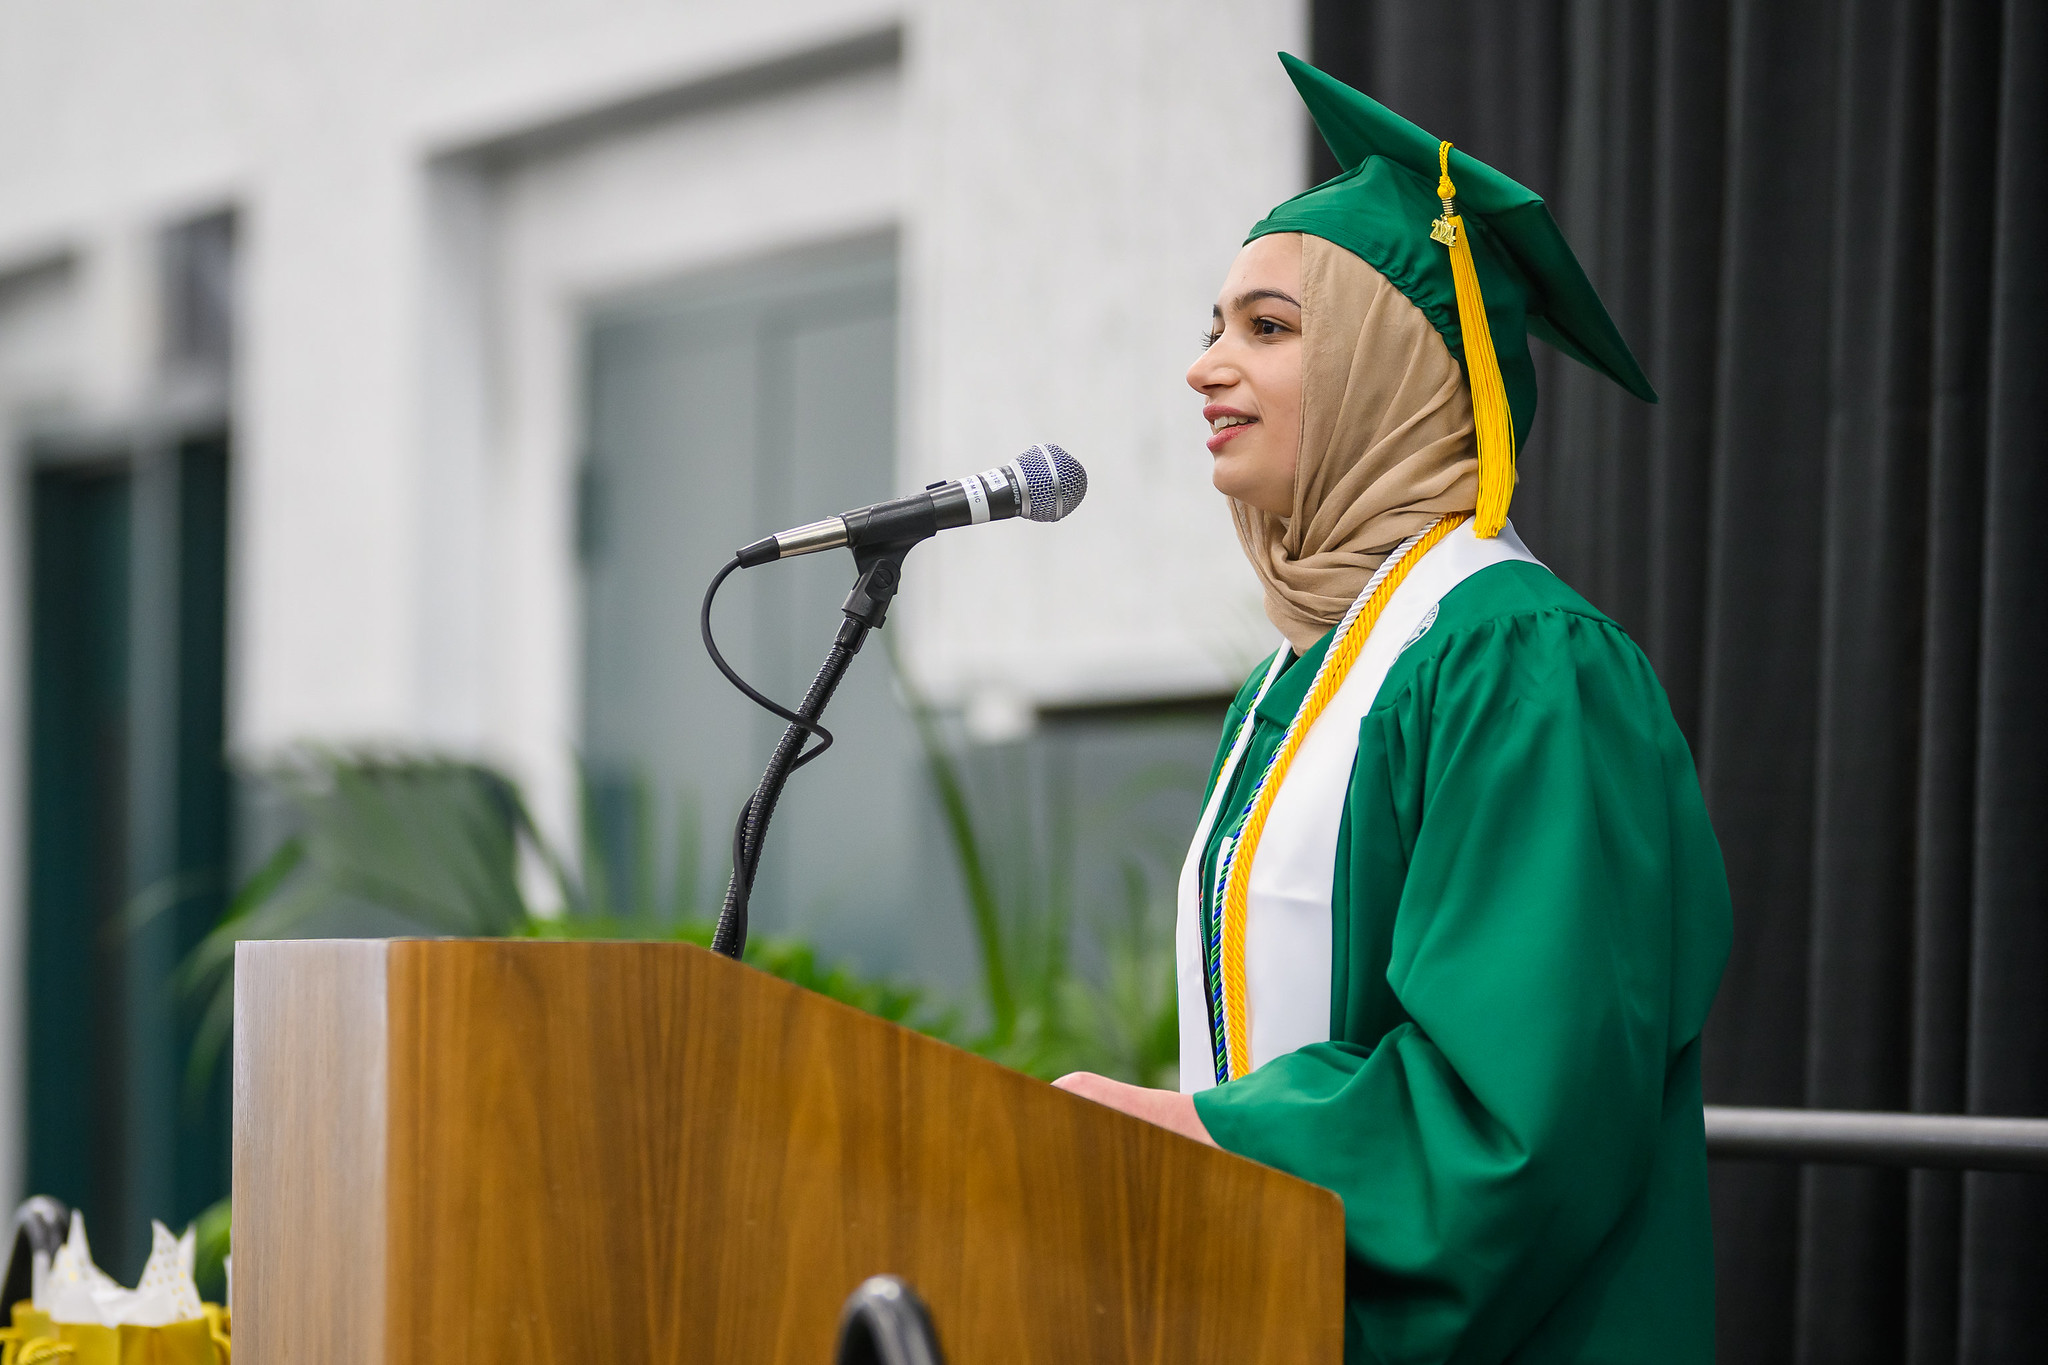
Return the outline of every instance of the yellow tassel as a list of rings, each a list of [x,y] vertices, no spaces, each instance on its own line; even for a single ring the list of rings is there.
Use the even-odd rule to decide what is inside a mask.
[[[1432,226],[1431,238],[1447,246],[1451,262],[1474,416],[1479,468],[1479,483],[1473,535],[1480,538],[1494,538],[1505,524],[1516,478],[1514,423],[1491,339],[1483,297],[1461,215],[1456,212],[1456,190],[1448,174],[1448,154],[1453,144],[1441,142],[1439,194],[1444,213]]]

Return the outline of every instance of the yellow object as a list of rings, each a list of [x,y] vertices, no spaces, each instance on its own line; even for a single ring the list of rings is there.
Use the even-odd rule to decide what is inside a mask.
[[[202,1317],[158,1327],[127,1325],[111,1328],[94,1324],[55,1323],[25,1300],[12,1306],[12,1326],[0,1331],[0,1365],[231,1365],[228,1310],[212,1304],[204,1304]]]
[[[1268,816],[1293,759],[1312,726],[1338,690],[1386,606],[1413,566],[1449,533],[1472,517],[1458,512],[1438,519],[1388,572],[1339,640],[1333,641],[1311,689],[1301,703],[1259,787],[1233,852],[1222,907],[1222,972],[1230,1080],[1250,1073],[1245,956],[1250,872]]]
[[[220,1365],[231,1365],[230,1312],[225,1306],[203,1302],[202,1309],[212,1342],[217,1352]]]
[[[1457,212],[1455,187],[1448,174],[1448,156],[1453,144],[1445,140],[1439,145],[1440,177],[1437,190],[1444,212],[1432,225],[1431,238],[1447,246],[1452,267],[1463,347],[1474,415],[1479,467],[1479,483],[1474,533],[1479,538],[1494,538],[1504,526],[1516,479],[1514,422],[1492,341],[1484,301],[1462,216]]]

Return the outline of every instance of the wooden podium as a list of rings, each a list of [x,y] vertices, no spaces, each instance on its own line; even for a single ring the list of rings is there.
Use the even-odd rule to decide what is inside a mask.
[[[1339,1365],[1343,1295],[1342,1211],[1336,1196],[1263,1166],[1199,1145],[690,946],[664,943],[357,940],[242,943],[237,954],[234,1083],[234,1331],[238,1365],[725,1362],[828,1365],[842,1301],[869,1274],[902,1274],[928,1302],[950,1365],[1104,1362]]]

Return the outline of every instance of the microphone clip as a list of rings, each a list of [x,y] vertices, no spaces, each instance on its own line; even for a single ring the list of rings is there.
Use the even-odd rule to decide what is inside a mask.
[[[857,652],[869,631],[882,628],[890,604],[900,586],[902,564],[908,553],[923,537],[876,544],[859,545],[853,550],[858,576],[842,608],[846,620],[837,636],[840,643]]]

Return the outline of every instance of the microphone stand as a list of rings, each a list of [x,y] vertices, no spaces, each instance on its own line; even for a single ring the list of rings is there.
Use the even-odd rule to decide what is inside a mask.
[[[858,576],[842,610],[845,618],[818,672],[774,750],[759,784],[742,808],[734,832],[734,867],[711,945],[714,951],[735,959],[741,957],[747,940],[749,903],[769,822],[790,773],[828,748],[832,737],[818,722],[850,664],[871,631],[881,628],[900,581],[902,563],[909,550],[925,536],[860,547],[853,550]],[[800,754],[805,738],[813,733],[820,736],[821,744]]]

